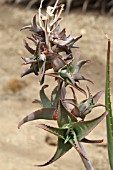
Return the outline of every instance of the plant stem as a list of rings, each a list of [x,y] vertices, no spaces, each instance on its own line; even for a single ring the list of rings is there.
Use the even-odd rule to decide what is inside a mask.
[[[94,170],[94,169],[89,159],[87,160],[81,156],[81,158],[83,162],[86,169],[87,170]],[[88,159],[88,157],[82,144],[79,142],[79,145],[81,149],[84,153],[84,154]]]

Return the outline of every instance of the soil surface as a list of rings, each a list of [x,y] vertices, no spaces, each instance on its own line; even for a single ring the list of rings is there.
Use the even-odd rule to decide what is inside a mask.
[[[49,166],[41,168],[33,166],[36,165],[41,164],[49,160],[53,155],[56,149],[56,142],[57,138],[36,127],[37,123],[45,123],[49,125],[56,125],[55,122],[52,123],[48,121],[41,120],[26,124],[18,131],[17,127],[18,122],[26,115],[41,107],[36,104],[32,104],[33,99],[38,98],[38,94],[40,89],[38,78],[32,74],[21,79],[20,77],[21,73],[25,70],[26,66],[21,66],[22,63],[21,56],[29,56],[23,45],[23,39],[29,34],[27,31],[21,32],[18,30],[23,26],[29,24],[36,11],[17,8],[14,8],[10,6],[1,5],[0,8],[0,79],[0,169],[3,170],[36,170],[34,169],[42,170],[81,170],[85,169],[77,152],[73,149],[71,150],[59,160]],[[62,23],[62,27],[67,27],[67,32],[72,31],[74,35],[78,35],[82,34],[83,38],[77,44],[81,53],[81,58],[90,59],[92,62],[81,70],[83,74],[92,79],[95,85],[87,84],[92,90],[92,94],[105,88],[105,67],[107,43],[104,32],[107,33],[113,43],[113,17],[103,16],[98,15],[98,13],[92,13],[82,14],[78,11],[72,11],[68,16],[64,16],[64,19]],[[103,144],[83,144],[93,165],[95,170],[109,170],[107,152],[106,131],[105,124],[105,120],[87,137],[93,139],[104,139]],[[89,119],[97,116],[104,112],[103,108],[93,110],[92,114],[86,119]],[[53,88],[53,79],[49,77],[46,78],[46,83],[50,84],[50,88],[46,92],[50,97],[51,85]],[[113,73],[113,45],[111,47],[111,73]],[[79,97],[79,100],[84,98],[83,94],[78,93]],[[111,88],[113,85],[113,74],[111,74]],[[99,103],[104,103],[104,93]],[[86,88],[86,81],[80,85]],[[113,100],[113,88],[111,90]]]

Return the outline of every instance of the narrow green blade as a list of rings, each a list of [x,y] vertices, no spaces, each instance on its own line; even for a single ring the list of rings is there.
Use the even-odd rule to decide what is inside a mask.
[[[106,118],[107,132],[108,148],[108,153],[109,159],[111,170],[113,169],[113,121],[112,110],[111,106],[110,93],[110,39],[108,39],[108,46],[107,55],[106,70],[106,80],[105,95],[105,102],[106,108],[108,112],[108,114]]]

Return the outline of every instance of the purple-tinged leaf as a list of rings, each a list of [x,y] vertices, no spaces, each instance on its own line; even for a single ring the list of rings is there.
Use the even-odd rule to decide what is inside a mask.
[[[88,86],[86,86],[87,88],[88,94],[88,98],[91,99],[92,97],[91,91],[90,90]]]
[[[93,97],[93,102],[96,104],[100,98],[103,93],[103,91],[99,91],[101,92],[97,92]]]
[[[75,37],[74,37],[72,41],[66,45],[69,47],[72,48],[78,48],[73,44],[80,39],[81,37],[82,39],[82,35],[79,36]]]
[[[71,112],[71,113],[77,117],[81,117],[81,113],[77,105],[74,105],[74,107]]]
[[[103,142],[103,138],[102,140],[90,140],[85,138],[81,140],[81,142],[88,143],[102,143]]]
[[[41,31],[43,30],[36,24],[36,15],[35,15],[32,20],[32,21],[31,25],[26,26],[20,29],[21,31],[25,29],[29,29],[31,31],[35,31],[33,32],[37,33]]]
[[[54,114],[55,108],[42,108],[44,109],[40,109],[26,116],[19,122],[18,127],[19,128],[25,123],[31,121],[33,121],[39,119],[53,120],[53,116]]]
[[[27,69],[21,74],[21,78],[29,74],[34,72],[32,67],[31,67]]]
[[[66,95],[66,91],[65,82],[62,81],[60,89],[61,89],[60,92],[60,99],[63,100],[65,99]]]
[[[66,38],[66,29],[65,28],[58,34],[60,35],[58,35],[60,39],[65,40]]]
[[[74,106],[77,105],[76,100],[74,99],[64,99],[63,102],[65,102]]]
[[[25,26],[20,29],[20,31],[27,29],[31,29],[31,25],[27,25],[29,26]]]
[[[31,48],[27,42],[26,41],[25,39],[24,41],[24,45],[27,50],[32,54],[36,53],[35,52],[35,50]]]
[[[73,98],[76,102],[77,104],[77,97],[76,97],[74,89],[71,87],[70,88],[73,94]]]
[[[36,59],[36,56],[32,56],[28,58],[21,57],[26,63]],[[35,62],[35,61],[34,60],[34,62]]]
[[[44,74],[50,76],[63,80],[63,78],[58,74],[60,73],[55,72],[53,73],[46,73]]]
[[[66,65],[65,61],[63,60],[58,56],[59,57],[54,58],[52,61],[52,66],[55,72],[56,72],[64,66]]]
[[[32,41],[35,45],[36,46],[38,46],[39,42],[39,40],[34,38],[33,36],[29,37],[29,35],[27,38]]]
[[[83,65],[90,62],[90,60],[81,60],[77,62],[76,67],[73,73],[76,74],[77,74]]]
[[[81,88],[75,83],[74,86],[76,89],[82,93],[87,97],[87,95],[86,91]]]
[[[94,84],[92,81],[87,78],[83,77],[85,76],[80,75],[77,73],[78,74],[73,74],[72,76],[75,81],[83,80],[88,81],[93,84]]]
[[[84,152],[80,147],[78,143],[77,139],[74,138],[74,140],[71,140],[69,141],[72,145],[77,151],[80,155],[82,157],[87,160],[88,160],[88,159],[85,154]]]
[[[99,107],[99,106],[107,108],[106,107],[106,106],[102,104],[97,104],[93,106],[92,107],[92,108]]]

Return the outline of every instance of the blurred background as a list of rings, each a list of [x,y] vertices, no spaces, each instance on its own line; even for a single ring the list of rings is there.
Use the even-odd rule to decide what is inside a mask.
[[[24,78],[20,78],[21,73],[25,70],[26,66],[22,66],[22,62],[21,57],[26,57],[30,54],[24,49],[23,41],[30,33],[27,31],[20,32],[20,28],[31,23],[31,19],[37,12],[40,1],[36,0],[0,0],[0,77],[0,168],[3,170],[33,170],[37,169],[39,170],[43,169],[33,165],[42,164],[51,158],[55,151],[57,138],[36,127],[37,123],[44,123],[54,125],[57,123],[41,120],[26,124],[18,131],[17,126],[18,122],[26,115],[40,108],[40,106],[36,104],[32,104],[32,100],[39,98],[39,94],[40,87],[38,77],[32,74]],[[81,54],[81,59],[88,59],[92,61],[90,64],[86,65],[82,68],[81,72],[92,80],[95,84],[93,85],[87,84],[90,87],[93,94],[100,90],[104,90],[105,82],[105,67],[106,61],[107,41],[105,35],[106,32],[113,43],[113,0],[60,0],[60,3],[65,3],[65,11],[63,14],[62,28],[66,27],[67,31],[67,34],[71,32],[76,36],[82,34],[83,36],[77,43],[79,49],[72,51],[74,53],[79,50]],[[105,119],[88,137],[92,139],[104,139],[103,144],[83,144],[93,165],[95,170],[105,170],[109,168],[107,153],[106,131],[105,124]],[[76,151],[72,149],[62,158],[48,167],[44,167],[43,170],[80,170],[84,169],[81,160]],[[94,110],[88,118],[89,119],[97,116],[104,112],[104,108],[100,108]],[[113,87],[113,45],[111,43],[111,87]],[[50,97],[51,87],[55,84],[54,79],[47,77],[46,82],[50,87],[46,92]],[[53,5],[55,1],[53,0],[45,0],[44,5],[44,10],[47,5]],[[78,93],[79,101],[85,97],[82,94]],[[104,91],[100,102],[104,104]],[[86,82],[81,83],[81,87],[87,88],[86,87]],[[111,97],[113,100],[113,88],[111,90]]]

